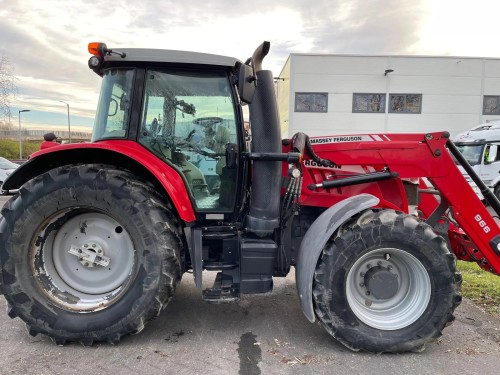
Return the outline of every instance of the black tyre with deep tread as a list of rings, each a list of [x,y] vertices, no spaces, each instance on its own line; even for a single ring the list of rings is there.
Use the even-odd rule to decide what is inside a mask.
[[[181,257],[182,242],[179,221],[170,204],[163,199],[147,184],[139,181],[129,172],[102,165],[77,165],[57,168],[41,175],[24,185],[2,210],[3,219],[0,223],[0,291],[4,294],[9,306],[8,314],[11,318],[18,317],[25,321],[31,335],[42,333],[48,335],[59,345],[74,340],[88,346],[97,341],[118,342],[123,335],[141,332],[146,322],[157,316],[170,300],[182,274]],[[62,228],[78,222],[81,233],[68,240],[65,244],[97,243],[104,250],[116,245],[131,244],[128,248],[109,249],[114,255],[109,264],[109,273],[103,275],[102,284],[93,284],[92,272],[99,276],[108,271],[108,267],[97,266],[92,269],[81,265],[82,260],[57,247],[59,238],[66,238]],[[116,233],[99,236],[103,231],[98,224],[114,226]],[[117,265],[124,265],[130,268],[129,274],[119,273]],[[79,275],[57,274],[56,270],[74,270]],[[119,284],[109,278],[109,274],[120,276]],[[86,225],[95,217],[98,223],[91,228]],[[51,265],[49,258],[61,257]],[[100,291],[94,293],[92,287]]]
[[[316,269],[313,286],[313,296],[316,315],[329,333],[346,346],[353,350],[363,350],[376,353],[391,352],[422,351],[426,343],[440,336],[442,329],[454,320],[453,312],[461,300],[459,292],[462,277],[456,272],[455,257],[449,251],[445,240],[434,233],[431,227],[412,216],[390,210],[375,212],[368,211],[341,227],[325,247]],[[362,295],[358,292],[367,288],[362,277],[366,277],[370,268],[380,267],[371,274],[378,272],[381,280],[393,280],[399,276],[398,283],[389,282],[386,289],[378,287],[377,294],[387,293],[387,300],[379,300],[368,292],[365,304],[357,302],[352,296]],[[388,262],[395,260],[394,269],[398,268],[402,272],[394,277],[393,268],[384,259],[385,254],[393,255]],[[403,288],[402,274],[412,278],[413,287],[406,282],[407,289]],[[418,311],[417,316],[411,317],[413,311]],[[391,306],[391,298],[396,300]],[[393,320],[397,326],[391,327]],[[380,257],[379,266],[375,265]],[[412,265],[419,269],[412,270]],[[386,292],[392,288],[394,292]]]

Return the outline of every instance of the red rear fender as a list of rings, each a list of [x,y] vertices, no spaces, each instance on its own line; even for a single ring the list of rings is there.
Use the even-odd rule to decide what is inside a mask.
[[[88,164],[92,163],[113,165],[122,168],[128,169],[142,179],[146,179],[156,186],[161,186],[174,204],[180,218],[186,222],[191,222],[196,219],[191,201],[183,179],[177,170],[160,159],[136,142],[114,140],[90,143],[63,145],[34,153],[29,160],[14,172],[4,184],[4,188],[16,189],[31,179],[49,170],[60,166],[74,164]]]

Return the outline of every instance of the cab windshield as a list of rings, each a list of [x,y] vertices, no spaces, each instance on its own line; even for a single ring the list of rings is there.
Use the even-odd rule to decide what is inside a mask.
[[[114,138],[125,138],[127,134],[130,106],[130,102],[132,95],[134,73],[134,69],[111,69],[104,72],[100,96],[97,109],[92,137],[92,141]]]
[[[481,156],[483,152],[484,144],[461,144],[457,143],[456,146],[463,156],[471,166],[478,165],[476,164],[481,164]],[[454,159],[456,165],[458,165],[458,161]]]

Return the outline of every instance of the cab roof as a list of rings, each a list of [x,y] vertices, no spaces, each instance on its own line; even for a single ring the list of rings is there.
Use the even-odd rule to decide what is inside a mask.
[[[160,63],[191,64],[212,65],[212,66],[235,67],[236,63],[241,63],[238,59],[224,56],[204,53],[173,50],[151,49],[133,48],[113,49],[113,51],[126,54],[124,58],[115,53],[107,54],[103,57],[105,62],[144,62],[149,63],[153,62]]]

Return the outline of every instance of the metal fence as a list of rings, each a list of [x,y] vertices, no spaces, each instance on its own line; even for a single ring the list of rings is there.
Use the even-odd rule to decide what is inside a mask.
[[[23,141],[35,140],[39,140],[43,139],[43,135],[49,132],[53,132],[57,137],[64,140],[69,138],[69,131],[56,131],[38,130],[34,130],[22,129],[20,134],[19,130],[0,130],[0,139],[4,139],[19,140],[20,135]],[[76,142],[81,141],[87,141],[91,139],[91,132],[71,131],[71,137],[72,141]]]

